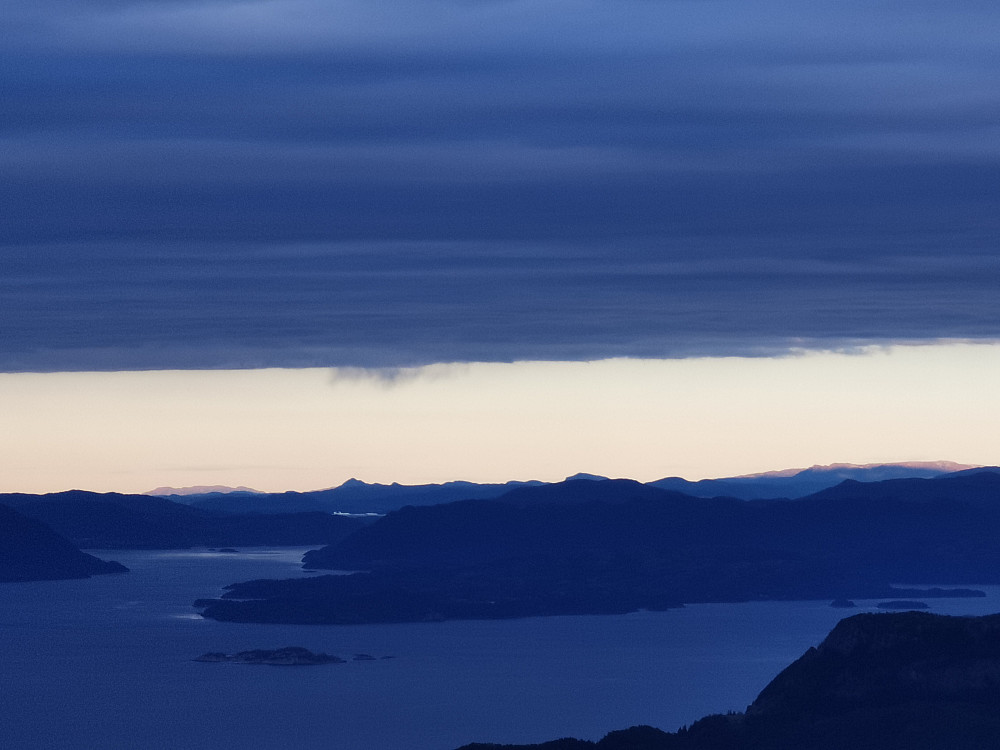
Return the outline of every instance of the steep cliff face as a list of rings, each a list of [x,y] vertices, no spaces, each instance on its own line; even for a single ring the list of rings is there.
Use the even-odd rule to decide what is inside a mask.
[[[106,562],[82,552],[71,543],[40,522],[25,517],[0,504],[0,582],[86,578],[93,575],[128,571],[125,567],[115,562]]]
[[[1000,700],[1000,615],[981,617],[948,617],[920,612],[906,612],[895,614],[861,614],[842,620],[818,647],[810,650],[775,678],[748,709],[748,716],[785,715],[826,715],[876,705],[894,705],[916,700],[992,702]]]
[[[842,620],[819,646],[810,650],[775,678],[743,714],[707,717],[673,734],[642,727],[613,732],[597,743],[562,739],[559,750],[833,750],[979,750],[1000,746],[1000,614],[984,617],[949,617],[919,612],[883,614],[863,614]],[[548,745],[531,746],[470,745],[461,750],[548,750]]]

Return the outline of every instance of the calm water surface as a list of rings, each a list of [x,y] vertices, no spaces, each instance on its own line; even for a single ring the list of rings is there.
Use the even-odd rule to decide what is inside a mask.
[[[236,555],[197,551],[96,552],[131,567],[130,574],[77,581],[0,584],[0,747],[10,750],[69,747],[85,750],[240,748],[248,749],[449,750],[470,741],[533,742],[569,736],[597,739],[610,730],[645,723],[672,730],[709,713],[743,709],[778,671],[824,637],[837,620],[855,611],[834,610],[824,602],[775,602],[693,606],[662,613],[370,626],[293,626],[228,624],[199,619],[190,605],[195,598],[217,596],[224,585],[241,579],[304,576],[298,567],[303,549],[253,549]],[[191,660],[203,652],[282,647],[291,644],[350,658],[357,652],[394,658],[301,668],[198,663]],[[986,599],[929,601],[932,611],[951,614],[981,614],[1000,610],[1000,587],[980,587],[989,593]],[[875,602],[858,601],[862,611]]]

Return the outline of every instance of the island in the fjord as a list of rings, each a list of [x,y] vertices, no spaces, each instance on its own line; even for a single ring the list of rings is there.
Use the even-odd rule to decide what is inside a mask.
[[[818,647],[811,648],[767,685],[745,712],[710,716],[672,733],[646,726],[615,731],[596,742],[566,738],[532,745],[469,744],[459,750],[845,750],[980,750],[997,746],[1000,735],[1000,614],[983,617],[950,617],[920,612],[859,614],[841,621]]]
[[[39,521],[26,517],[5,506],[0,505],[0,582],[75,579],[105,574],[127,572],[128,568],[116,562],[105,561],[81,551],[72,543]]]
[[[231,585],[220,600],[202,602],[205,617],[221,620],[278,623],[365,623],[497,618],[545,615],[624,613],[641,609],[661,610],[687,603],[785,599],[915,599],[983,595],[971,590],[901,589],[892,585],[902,581],[1000,583],[1000,472],[985,470],[921,479],[898,479],[867,483],[849,481],[798,500],[740,500],[732,498],[699,498],[627,480],[584,480],[517,488],[498,498],[402,508],[303,558],[307,568],[362,572],[282,581],[253,581]]]
[[[221,652],[209,652],[197,657],[193,661],[215,663],[229,663],[276,666],[307,666],[345,663],[345,659],[330,654],[313,652],[303,647],[285,647],[273,650],[259,649],[242,651],[232,654],[228,654]]]

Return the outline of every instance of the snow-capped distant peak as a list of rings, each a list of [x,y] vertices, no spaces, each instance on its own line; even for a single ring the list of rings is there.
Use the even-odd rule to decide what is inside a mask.
[[[233,493],[247,493],[260,494],[260,492],[254,489],[245,486],[233,487],[217,485],[211,486],[192,486],[179,488],[171,487],[161,487],[142,493],[150,496],[191,495],[218,493],[226,494]]]

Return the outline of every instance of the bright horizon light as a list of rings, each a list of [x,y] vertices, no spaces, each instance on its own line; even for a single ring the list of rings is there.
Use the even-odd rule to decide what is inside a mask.
[[[781,358],[616,359],[587,362],[541,362],[446,364],[392,371],[305,369],[0,374],[0,411],[8,428],[0,439],[5,461],[2,492],[49,492],[76,488],[97,491],[145,492],[159,486],[244,485],[263,491],[308,490],[337,486],[352,476],[368,482],[417,484],[455,480],[486,482],[535,479],[555,482],[580,471],[650,482],[670,475],[698,479],[834,463],[883,463],[943,459],[970,464],[995,464],[995,426],[1000,409],[1000,345],[964,343],[870,348],[858,353],[809,352]]]

